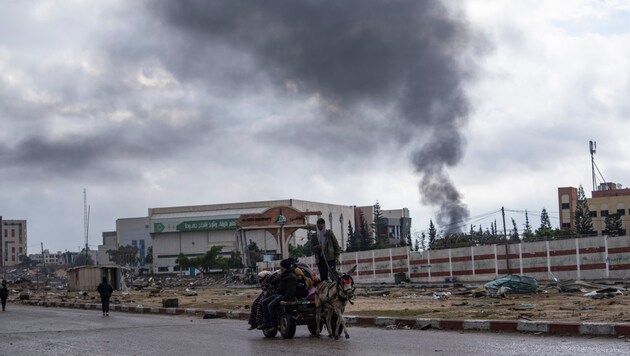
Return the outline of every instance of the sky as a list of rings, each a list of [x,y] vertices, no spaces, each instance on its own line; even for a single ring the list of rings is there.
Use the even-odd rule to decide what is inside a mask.
[[[584,185],[589,198],[592,185],[589,140],[597,141],[596,163],[605,180],[630,186],[630,151],[626,142],[630,119],[630,1],[576,0],[571,2],[478,0],[458,2],[380,1],[153,1],[4,1],[0,4],[0,217],[28,220],[28,254],[43,248],[53,251],[78,251],[84,244],[84,188],[90,213],[89,244],[92,249],[102,242],[102,231],[114,231],[116,219],[146,216],[149,208],[285,199],[297,199],[356,206],[379,204],[384,209],[409,208],[414,236],[427,230],[430,220],[443,232],[487,229],[495,220],[502,229],[501,207],[505,208],[507,230],[513,218],[522,231],[527,210],[531,226],[538,227],[541,209],[547,209],[553,227],[558,227],[557,187]]]

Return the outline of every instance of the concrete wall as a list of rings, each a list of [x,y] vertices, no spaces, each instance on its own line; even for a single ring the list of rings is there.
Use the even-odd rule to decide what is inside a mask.
[[[584,238],[513,244],[508,245],[506,254],[506,245],[490,245],[417,252],[409,251],[407,247],[346,253],[341,254],[339,271],[347,271],[357,263],[358,267],[353,277],[356,283],[394,283],[396,273],[404,273],[414,283],[442,283],[449,280],[464,282],[486,282],[508,274],[526,275],[540,281],[557,280],[591,280],[614,279],[619,280],[627,278],[630,271],[630,236],[615,237],[597,236]],[[279,260],[267,263],[258,263],[259,269],[279,269]],[[300,260],[316,270],[312,256]]]

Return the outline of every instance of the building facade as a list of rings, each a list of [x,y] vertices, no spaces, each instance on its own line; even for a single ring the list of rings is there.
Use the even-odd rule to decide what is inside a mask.
[[[287,240],[288,244],[278,243],[278,236],[272,228],[243,230],[237,227],[241,215],[263,214],[273,208],[284,207],[288,210],[304,212],[318,212],[314,214],[305,214],[299,225],[315,224],[318,217],[323,217],[327,222],[327,227],[334,232],[340,244],[344,243],[347,232],[347,220],[354,227],[354,206],[347,206],[291,199],[281,200],[178,207],[150,208],[148,213],[149,229],[153,247],[153,273],[170,273],[179,271],[174,259],[181,253],[190,258],[202,255],[214,246],[222,246],[222,256],[228,257],[234,252],[239,252],[246,264],[247,246],[253,241],[262,251],[268,261],[282,257],[286,252],[289,244],[295,246],[307,243],[307,230],[298,229],[284,236],[284,221],[280,225],[282,238]]]
[[[110,256],[111,255],[107,252],[111,250],[115,250],[118,248],[117,237],[117,232],[115,231],[102,232],[103,244],[98,246],[97,258],[94,262],[98,265],[108,265],[112,264]]]
[[[397,245],[401,243],[401,240],[408,241],[411,234],[411,217],[407,208],[400,209],[387,210],[381,209],[382,216],[386,222],[386,229],[390,245]],[[355,209],[354,217],[356,226],[360,226],[360,215],[362,213],[366,222],[370,227],[374,227],[374,206],[362,206]]]
[[[33,254],[29,255],[29,258],[33,261],[37,262],[38,264],[53,265],[60,265],[64,264],[64,260],[61,255],[63,255],[61,251],[55,253],[51,253],[48,249],[44,249],[43,253]]]
[[[0,237],[0,253],[1,257],[0,262],[0,266],[13,266],[18,265],[21,261],[23,256],[27,256],[27,220],[4,220],[0,217],[1,234]]]
[[[593,224],[593,229],[597,236],[607,235],[605,220],[610,215],[617,214],[621,219],[623,227],[622,235],[630,230],[630,193],[630,189],[621,187],[618,183],[601,183],[597,191],[593,191],[591,198],[586,198]],[[560,211],[560,227],[571,229],[575,227],[574,219],[577,202],[577,188],[571,187],[558,188],[558,199]]]
[[[146,264],[146,259],[152,245],[152,240],[149,227],[149,217],[138,217],[134,218],[122,218],[116,220],[116,233],[118,246],[135,246],[138,250],[137,262],[135,267],[144,267]]]

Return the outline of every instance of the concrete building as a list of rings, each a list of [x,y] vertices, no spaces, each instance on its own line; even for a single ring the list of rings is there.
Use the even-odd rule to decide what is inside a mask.
[[[21,261],[21,257],[27,255],[27,220],[4,220],[0,217],[1,234],[0,237],[0,266],[13,266],[18,265]]]
[[[597,236],[607,235],[605,224],[606,217],[613,214],[619,214],[624,228],[623,234],[630,229],[630,197],[630,189],[621,187],[621,185],[614,183],[601,183],[596,191],[592,191],[591,199],[587,197],[587,202],[590,212],[594,230]],[[560,211],[560,227],[572,229],[575,226],[574,219],[577,200],[577,188],[571,187],[558,188],[558,200]]]
[[[396,245],[400,244],[401,239],[408,239],[411,234],[411,219],[408,208],[403,208],[401,209],[397,209],[389,210],[381,209],[382,216],[386,221],[386,228],[389,239],[389,243],[392,245]],[[363,213],[364,218],[370,227],[374,226],[374,206],[363,206],[361,207],[356,207],[354,217],[356,226],[360,226],[360,214]]]
[[[39,264],[52,265],[63,265],[62,252],[59,251],[55,253],[51,253],[48,249],[44,249],[42,253],[28,255],[30,259],[35,261]]]
[[[291,199],[281,200],[178,207],[150,208],[148,213],[149,227],[153,245],[153,272],[164,273],[179,271],[174,261],[181,252],[189,258],[202,255],[214,246],[222,246],[222,254],[228,258],[232,252],[239,252],[247,265],[247,245],[253,241],[264,252],[266,260],[277,259],[288,255],[288,245],[304,245],[307,241],[307,231],[302,228],[310,224],[314,225],[319,215],[327,220],[327,227],[334,232],[342,247],[347,233],[347,223],[349,219],[354,229],[354,206],[347,206]],[[238,225],[242,217],[247,217],[246,221],[241,221],[243,226]]]
[[[138,217],[134,218],[122,218],[116,220],[116,233],[118,246],[133,246],[138,248],[138,259],[137,266],[133,267],[144,267],[146,264],[146,259],[149,249],[152,245],[152,240],[149,227],[149,217]]]
[[[110,265],[112,264],[109,252],[107,251],[111,250],[115,250],[118,248],[117,237],[117,231],[110,231],[108,232],[103,232],[102,234],[103,244],[98,246],[97,254],[97,258],[94,262],[98,265]]]

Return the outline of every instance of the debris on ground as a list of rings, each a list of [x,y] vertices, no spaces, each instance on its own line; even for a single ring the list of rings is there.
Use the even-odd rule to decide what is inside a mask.
[[[511,275],[506,275],[508,276],[501,277],[483,285],[488,296],[504,296],[507,294],[534,294],[538,293],[538,283],[536,279],[527,276]]]

